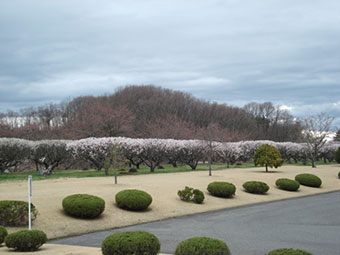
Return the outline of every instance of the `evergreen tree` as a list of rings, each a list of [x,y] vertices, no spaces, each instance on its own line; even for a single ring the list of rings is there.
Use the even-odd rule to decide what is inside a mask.
[[[256,151],[254,157],[255,166],[259,165],[261,166],[265,166],[266,168],[266,172],[268,172],[268,166],[272,168],[273,167],[277,168],[282,165],[283,161],[281,155],[281,153],[273,146],[266,144],[264,144],[259,147]]]

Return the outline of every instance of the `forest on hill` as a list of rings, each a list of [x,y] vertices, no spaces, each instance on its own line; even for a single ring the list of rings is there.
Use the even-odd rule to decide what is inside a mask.
[[[11,112],[0,115],[0,137],[15,137],[33,140],[46,139],[77,139],[89,137],[103,137],[122,136],[134,138],[162,138],[185,139],[212,139],[222,141],[260,140],[270,140],[280,142],[290,141],[298,143],[301,139],[302,124],[291,114],[286,110],[274,105],[270,102],[261,103],[251,102],[241,108],[198,99],[187,93],[153,86],[129,86],[119,89],[113,94],[101,96],[84,96],[75,98],[67,102],[23,109],[18,112]]]

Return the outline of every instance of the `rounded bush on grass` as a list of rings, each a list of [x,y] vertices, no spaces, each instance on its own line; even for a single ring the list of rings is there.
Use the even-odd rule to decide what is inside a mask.
[[[5,238],[8,234],[8,233],[5,227],[1,226],[0,227],[0,244],[1,244],[3,243]]]
[[[5,245],[9,248],[14,248],[15,250],[22,251],[34,251],[38,249],[40,247],[47,241],[47,237],[45,233],[39,230],[25,230],[17,232],[7,235],[5,239]]]
[[[297,181],[285,178],[281,178],[276,181],[276,186],[283,190],[292,191],[297,191],[299,189],[300,185]]]
[[[274,250],[268,253],[270,254],[267,255],[312,255],[312,254],[306,251],[298,249],[284,248],[285,249],[280,249]]]
[[[160,247],[160,243],[157,237],[150,233],[142,231],[132,231],[128,232],[122,232],[113,234],[105,238],[105,239],[102,243],[102,255],[144,255],[146,254],[151,255],[155,255],[159,253]]]
[[[295,180],[301,184],[302,185],[312,187],[320,187],[322,183],[321,179],[317,176],[312,174],[307,173],[303,173],[303,174],[296,175]]]
[[[243,184],[243,187],[247,192],[257,194],[262,194],[266,193],[269,189],[269,187],[266,183],[258,181],[248,181]]]
[[[68,214],[74,217],[81,218],[95,218],[97,217],[104,211],[105,207],[105,201],[102,199],[96,196],[85,194],[76,194],[67,197],[63,199],[62,204],[64,211]]]
[[[135,211],[139,211],[147,209],[152,202],[152,198],[149,194],[145,192],[140,190],[131,189],[129,190],[124,190],[117,193],[115,197],[117,206],[123,209],[125,209]]]
[[[189,255],[187,254],[194,255],[229,255],[231,254],[227,244],[220,240],[206,237],[194,237],[181,242],[178,245],[175,252],[175,255]]]
[[[2,200],[4,201],[0,201],[0,224],[6,226],[12,226],[27,225],[28,223],[28,202],[12,200]],[[33,204],[31,204],[31,219],[33,220],[37,217],[38,212]]]
[[[221,197],[226,198],[231,197],[235,194],[236,188],[232,183],[224,182],[213,182],[208,185],[207,189],[211,195],[218,197]]]

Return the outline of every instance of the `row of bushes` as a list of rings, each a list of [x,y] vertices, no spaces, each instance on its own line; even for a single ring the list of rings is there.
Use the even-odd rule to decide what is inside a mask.
[[[105,209],[105,201],[98,197],[85,194],[77,194],[66,197],[63,201],[62,205],[66,213],[72,216],[82,218],[94,218],[99,216]],[[146,210],[152,202],[152,196],[143,191],[132,189],[134,190],[124,190],[117,193],[115,197],[117,206],[123,209],[134,211]],[[314,175],[310,174],[300,174],[295,177],[296,180],[284,179],[278,179],[275,184],[282,189],[291,191],[295,191],[299,188],[300,184],[308,186],[318,187],[322,184],[321,179]],[[212,182],[207,186],[208,191],[214,196],[228,198],[226,197],[231,197],[235,194],[236,188],[233,184],[226,182]],[[202,191],[188,187],[184,187],[186,189],[178,191],[178,195],[182,201],[192,201],[201,204],[205,198]],[[258,194],[264,194],[269,190],[269,186],[266,183],[257,181],[249,181],[243,184],[244,189],[248,192]]]
[[[105,207],[105,202],[103,199],[96,196],[85,194],[76,194],[67,197],[63,199],[62,205],[65,212],[70,215],[79,218],[96,218],[104,211]],[[152,202],[152,197],[147,193],[143,191],[139,190],[132,189],[130,190],[124,190],[117,193],[115,197],[116,202],[117,206],[123,209],[134,211],[139,211],[147,209]]]
[[[70,215],[79,218],[96,218],[105,210],[105,200],[96,196],[85,194],[74,194],[63,199],[62,206],[65,212]],[[28,203],[23,201],[6,201],[0,201],[0,224],[8,226],[23,225],[27,224],[28,220]],[[146,210],[152,202],[152,197],[148,193],[138,190],[132,189],[118,192],[115,197],[117,206],[123,209],[134,211]],[[294,180],[283,178],[276,180],[276,186],[283,190],[292,191],[297,191],[301,185],[315,187],[319,187],[322,183],[321,179],[314,175],[305,173],[297,175]],[[211,195],[224,198],[232,197],[236,191],[236,187],[232,183],[224,182],[213,182],[208,185],[207,189]],[[177,193],[181,200],[186,201],[192,201],[201,204],[205,198],[202,191],[185,186],[185,190],[181,190]],[[262,194],[266,193],[270,189],[266,183],[257,181],[248,181],[243,184],[243,188],[249,193]],[[32,203],[31,205],[31,213],[33,221],[36,218],[38,211]]]
[[[143,231],[130,231],[126,232],[121,232],[113,234],[105,238],[101,245],[102,253],[104,255],[155,255],[159,253],[160,249],[160,243],[158,238],[153,234]],[[220,240],[206,237],[194,237],[183,241],[177,245],[175,255],[231,255],[230,250],[226,243]],[[47,240],[46,234],[42,231],[36,230],[26,230],[13,233],[9,235],[4,227],[0,226],[0,244],[4,242],[7,247],[19,251],[34,251],[39,249]],[[280,249],[269,252],[269,255],[312,255],[311,253],[302,250],[286,249]]]
[[[322,183],[321,179],[313,174],[309,174],[305,173],[306,174],[300,174],[295,177],[295,180],[285,178],[281,178],[276,181],[276,186],[282,190],[293,191],[297,191],[301,185],[313,187],[320,187]],[[213,182],[208,185],[208,189],[209,193],[213,195],[213,196],[225,198],[231,197],[235,194],[236,188],[232,183],[224,182]],[[248,181],[243,184],[243,188],[249,193],[262,194],[266,193],[269,189],[269,187],[266,183],[258,181]]]

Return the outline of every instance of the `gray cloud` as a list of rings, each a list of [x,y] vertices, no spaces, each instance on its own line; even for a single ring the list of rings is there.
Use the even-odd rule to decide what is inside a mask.
[[[0,6],[0,111],[54,102],[81,95],[113,93],[116,88],[130,84],[150,84],[188,92],[200,98],[240,106],[251,101],[271,101],[276,104],[292,106],[292,112],[299,116],[324,111],[337,117],[335,124],[340,127],[339,93],[340,89],[340,25],[340,2],[336,0],[241,0],[190,0],[186,1],[170,0],[161,1],[151,0],[132,1],[104,0],[98,1],[82,0],[68,1],[64,0],[54,1],[34,0],[30,1],[2,0]]]

